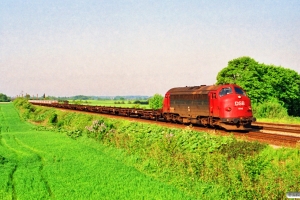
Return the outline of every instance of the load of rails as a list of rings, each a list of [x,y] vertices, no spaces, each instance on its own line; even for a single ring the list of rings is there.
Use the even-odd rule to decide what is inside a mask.
[[[133,117],[179,123],[192,124],[196,124],[216,128],[220,128],[228,130],[251,130],[251,122],[255,122],[255,118],[253,117],[250,99],[247,96],[243,89],[237,85],[233,84],[226,84],[224,85],[215,85],[207,86],[205,85],[189,87],[179,87],[170,89],[165,95],[162,109],[150,109],[130,108],[114,107],[100,106],[82,105],[70,104],[66,102],[61,103],[54,100],[29,100],[29,102],[35,105],[47,106],[59,108],[91,112],[117,115],[124,116]]]

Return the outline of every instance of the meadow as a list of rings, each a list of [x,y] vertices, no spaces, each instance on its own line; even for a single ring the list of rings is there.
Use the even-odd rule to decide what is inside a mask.
[[[132,121],[108,118],[96,115],[59,110],[52,108],[33,106],[23,99],[18,99],[13,102],[20,112],[22,119],[38,124],[37,129],[57,132],[61,135],[67,136],[77,142],[94,140],[96,145],[104,146],[104,152],[113,149],[109,155],[114,159],[125,165],[135,169],[148,177],[171,186],[193,199],[284,199],[286,193],[292,191],[300,191],[300,148],[274,148],[262,143],[238,140],[229,133],[228,136],[213,135],[203,132],[196,132],[190,126],[183,129],[168,128],[146,123],[140,123]]]
[[[6,104],[0,104],[0,199],[191,199],[188,195],[172,186],[155,179],[142,173],[133,167],[124,164],[117,158],[124,155],[120,152],[116,151],[112,148],[108,148],[92,139],[85,137],[75,140],[65,134],[54,130],[53,131],[45,130],[20,119],[18,111],[14,107],[11,103]]]
[[[74,104],[84,104],[94,106],[100,106],[117,107],[134,108],[139,108],[148,109],[150,108],[148,104],[142,104],[134,103],[134,100],[69,100],[69,103]],[[143,102],[145,102],[145,100],[140,100]]]

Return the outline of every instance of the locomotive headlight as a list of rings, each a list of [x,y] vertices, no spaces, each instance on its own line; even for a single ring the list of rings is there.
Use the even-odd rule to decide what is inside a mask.
[[[249,106],[248,109],[250,112],[252,110],[251,106]]]
[[[231,107],[226,107],[225,110],[229,112],[230,111],[232,110]]]

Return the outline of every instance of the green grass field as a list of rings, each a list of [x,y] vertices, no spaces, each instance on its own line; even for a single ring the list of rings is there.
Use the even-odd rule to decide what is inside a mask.
[[[143,104],[136,104],[132,103],[135,101],[131,101],[131,103],[130,104],[128,100],[121,101],[123,100],[80,100],[76,100],[74,101],[70,100],[69,103],[77,103],[91,105],[96,106],[103,106],[120,107],[132,108],[136,107],[145,109],[149,109],[150,108],[148,104],[147,105]]]
[[[190,126],[184,129],[174,129],[151,124],[103,117],[86,113],[80,113],[39,106],[33,106],[24,99],[19,98],[13,102],[18,112],[11,107],[1,108],[0,122],[3,126],[1,135],[0,158],[1,165],[5,166],[1,170],[0,194],[8,199],[26,199],[35,194],[40,199],[48,198],[55,199],[174,199],[284,199],[287,192],[300,190],[300,151],[299,146],[295,148],[276,148],[256,142],[250,142],[238,140],[231,135],[221,136],[195,131]],[[21,122],[16,112],[23,119],[39,125],[34,126]],[[15,111],[14,118],[7,117]]]
[[[74,140],[64,134],[48,131],[38,131],[35,126],[21,120],[12,103],[0,104],[0,178],[0,199],[110,199],[190,199],[185,194],[174,187],[154,179],[143,174],[134,168],[126,165],[116,159],[116,151],[108,148],[89,138],[82,138]],[[113,158],[110,154],[114,154]]]

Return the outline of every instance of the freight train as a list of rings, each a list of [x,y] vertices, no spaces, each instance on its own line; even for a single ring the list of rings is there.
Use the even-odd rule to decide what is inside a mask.
[[[30,103],[37,105],[76,110],[117,115],[157,120],[162,120],[167,122],[171,122],[189,124],[194,124],[217,128],[222,128],[228,130],[239,130],[246,131],[251,129],[251,123],[257,120],[253,117],[251,103],[244,90],[240,86],[233,84],[226,84],[224,85],[213,85],[207,86],[205,85],[189,87],[178,87],[170,89],[164,96],[163,105],[162,109],[148,109],[130,108],[112,107],[100,106],[80,105],[70,104],[66,102],[60,104],[58,101],[44,100],[30,100]]]

